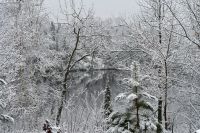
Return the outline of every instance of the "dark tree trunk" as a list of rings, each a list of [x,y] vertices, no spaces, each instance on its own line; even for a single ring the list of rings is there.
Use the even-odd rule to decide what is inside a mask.
[[[167,80],[168,74],[167,63],[165,59],[165,100],[164,104],[165,102],[164,107],[164,113],[165,127],[166,131],[168,128],[167,115],[167,106],[168,92],[168,78]]]
[[[160,97],[158,101],[158,120],[157,129],[157,133],[162,133],[162,97]]]
[[[73,67],[75,63],[74,61],[74,64],[72,64],[73,60],[74,57],[79,43],[80,37],[80,29],[81,31],[80,27],[77,32],[75,28],[74,27],[74,32],[76,36],[76,41],[75,46],[71,54],[68,62],[67,67],[64,71],[65,71],[64,73],[63,88],[62,93],[61,91],[61,96],[60,107],[59,105],[58,110],[56,118],[56,126],[59,126],[61,118],[61,115],[64,107],[64,103],[65,103],[68,92],[67,82],[69,75],[70,71]]]

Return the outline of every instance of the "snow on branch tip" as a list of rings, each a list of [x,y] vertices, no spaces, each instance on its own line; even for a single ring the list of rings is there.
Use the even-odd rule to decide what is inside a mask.
[[[0,83],[5,84],[3,85],[7,85],[7,82],[3,79],[0,78]]]

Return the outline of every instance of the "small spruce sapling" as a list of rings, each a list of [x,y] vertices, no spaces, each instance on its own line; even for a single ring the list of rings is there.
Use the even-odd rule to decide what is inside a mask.
[[[156,98],[145,92],[144,93],[141,84],[140,86],[139,71],[139,66],[137,63],[133,63],[132,68],[132,74],[131,78],[128,83],[130,84],[130,89],[126,92],[119,94],[115,99],[118,101],[122,101],[122,102],[125,106],[122,107],[126,109],[123,109],[117,110],[110,114],[109,118],[110,126],[109,131],[108,129],[107,133],[152,133],[156,131],[156,127],[154,123],[156,123],[156,116],[154,116],[154,108],[150,103],[150,101],[155,100],[150,97]]]
[[[112,112],[113,110],[112,111],[111,98],[111,92],[109,84],[109,78],[107,75],[106,87],[105,87],[104,102],[104,108],[103,106],[104,110],[104,118],[107,122],[107,120]],[[106,124],[106,129],[108,129],[109,125],[109,123]]]

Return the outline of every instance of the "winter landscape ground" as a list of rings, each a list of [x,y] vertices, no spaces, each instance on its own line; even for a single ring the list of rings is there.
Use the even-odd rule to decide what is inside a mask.
[[[137,2],[140,9],[137,14],[127,16],[115,17],[97,17],[93,9],[86,8],[83,0],[66,0],[60,7],[61,14],[59,16],[62,20],[52,18],[44,3],[44,0],[2,0],[0,3],[0,133],[200,133],[200,0],[140,0]],[[113,6],[117,3],[113,2]]]

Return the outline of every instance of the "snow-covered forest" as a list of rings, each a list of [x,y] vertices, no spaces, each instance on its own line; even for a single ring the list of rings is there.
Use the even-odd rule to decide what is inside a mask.
[[[51,18],[45,8],[43,0],[2,0],[0,3],[0,133],[119,133],[200,133],[200,0],[139,0],[140,12],[136,15],[129,17],[114,17],[107,19],[96,17],[94,11],[84,7],[84,1],[74,0],[66,0],[65,5],[60,6],[62,13],[62,21]]]

